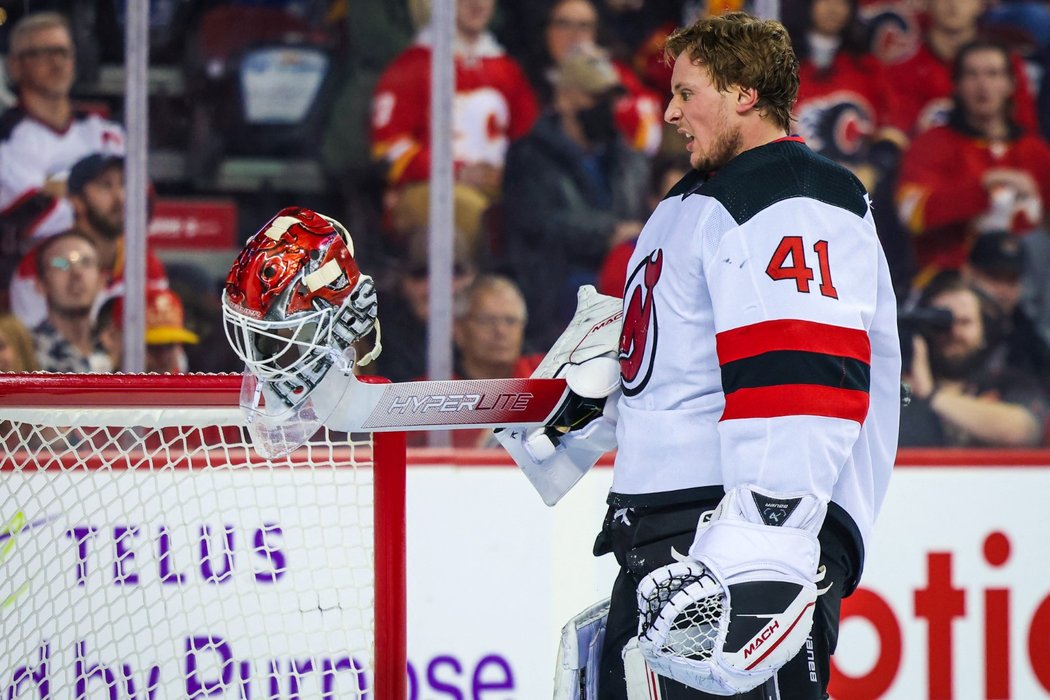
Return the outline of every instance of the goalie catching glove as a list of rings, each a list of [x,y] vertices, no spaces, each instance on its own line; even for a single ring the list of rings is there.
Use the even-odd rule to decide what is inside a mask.
[[[622,322],[622,299],[598,294],[592,285],[579,288],[576,311],[570,323],[532,375],[533,378],[564,378],[569,390],[558,411],[545,427],[537,428],[513,426],[495,430],[496,438],[524,472],[547,505],[554,505],[604,453],[615,448],[616,396],[621,382],[617,355]]]
[[[695,689],[718,695],[737,695],[759,686],[799,652],[810,632],[822,571],[818,573],[820,550],[817,536],[826,514],[826,504],[811,495],[770,494],[755,488],[738,487],[729,491],[709,518],[702,519],[688,558],[655,570],[641,580],[637,592],[640,615],[638,645],[649,666],[658,673]]]

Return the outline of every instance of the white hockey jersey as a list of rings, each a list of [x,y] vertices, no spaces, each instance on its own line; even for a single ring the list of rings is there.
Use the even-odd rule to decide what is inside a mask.
[[[901,366],[894,293],[864,188],[850,172],[811,152],[801,139],[790,137],[744,152],[710,178],[694,171],[676,185],[647,221],[628,267],[620,355],[622,385],[611,503],[627,506],[671,505],[714,496],[723,489],[748,484],[778,492],[807,492],[831,502],[828,519],[838,521],[855,540],[860,556],[887,488],[895,456],[899,419]]]
[[[46,237],[72,227],[74,216],[72,205],[66,198],[56,199],[44,193],[41,188],[48,180],[65,180],[74,164],[83,158],[94,153],[121,155],[125,154],[125,134],[120,125],[85,112],[76,112],[66,130],[58,131],[31,117],[19,106],[9,109],[0,116],[0,226],[12,228],[23,239]]]

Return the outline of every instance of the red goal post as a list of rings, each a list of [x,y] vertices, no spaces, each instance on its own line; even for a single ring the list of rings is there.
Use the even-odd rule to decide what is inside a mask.
[[[238,406],[241,378],[237,375],[77,375],[0,373],[0,660],[0,691],[7,697],[61,697],[109,691],[110,697],[231,697],[404,698],[406,694],[405,483],[405,436],[398,432],[340,435],[323,432],[285,459],[267,461],[252,451]]]

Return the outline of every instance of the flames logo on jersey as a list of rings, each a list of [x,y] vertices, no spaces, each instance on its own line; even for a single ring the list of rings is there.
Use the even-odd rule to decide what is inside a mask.
[[[867,140],[874,132],[874,110],[868,101],[853,91],[837,91],[821,98],[807,101],[798,107],[798,130],[812,149],[824,156],[838,162],[849,162],[855,160],[862,152]]]
[[[894,2],[869,5],[861,10],[861,18],[869,28],[870,34],[869,49],[883,64],[893,64],[905,60],[915,53],[920,41],[919,23],[914,11],[903,3]]]
[[[635,396],[647,385],[652,373],[658,335],[657,312],[654,295],[655,287],[661,277],[663,261],[662,250],[657,249],[644,259],[630,275],[625,286],[626,303],[618,355],[624,395]]]

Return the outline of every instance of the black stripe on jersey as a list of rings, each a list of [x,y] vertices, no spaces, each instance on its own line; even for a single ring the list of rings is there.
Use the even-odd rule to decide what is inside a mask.
[[[788,385],[817,385],[868,392],[870,385],[870,366],[857,359],[804,351],[771,351],[755,356],[733,361],[722,366],[721,371],[723,390],[726,395],[741,389]]]
[[[32,228],[51,208],[55,202],[54,198],[43,192],[39,191],[17,202],[15,206],[0,214],[0,227],[6,235],[15,235],[21,237],[26,237],[32,234]]]
[[[811,151],[805,144],[794,141],[777,141],[743,152],[694,191],[718,200],[738,224],[742,224],[763,210],[783,200],[802,197],[822,202],[843,209],[863,218],[868,210],[864,187],[849,170]]]

